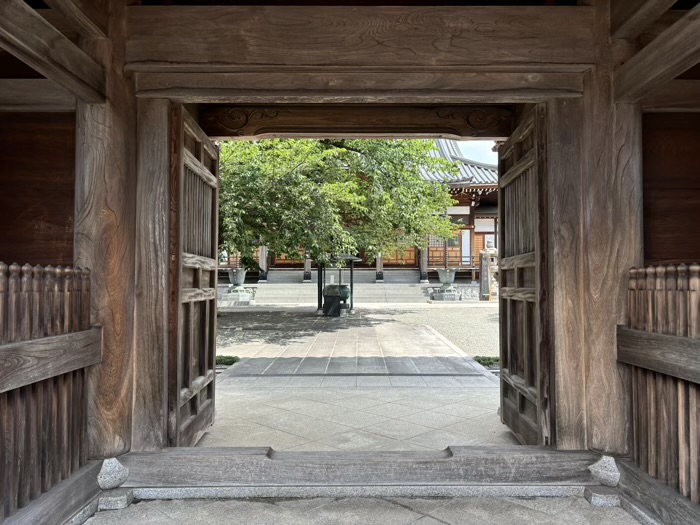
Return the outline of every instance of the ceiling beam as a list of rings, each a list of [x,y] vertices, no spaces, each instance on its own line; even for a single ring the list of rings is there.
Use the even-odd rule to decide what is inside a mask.
[[[495,139],[507,137],[512,133],[513,111],[510,106],[435,106],[361,105],[311,105],[225,106],[200,107],[200,126],[208,136],[220,139],[241,138],[250,139],[294,137],[299,138],[388,138],[397,137],[430,138],[434,137]]]
[[[283,103],[367,103],[456,104],[514,103],[555,98],[573,98],[582,96],[583,86],[582,75],[577,73],[527,73],[490,71],[477,73],[459,72],[404,72],[400,74],[385,72],[339,72],[318,70],[291,73],[270,71],[263,72],[219,73],[136,73],[136,95],[141,98],[165,98],[184,103],[272,104]]]
[[[102,68],[22,0],[3,0],[0,4],[0,46],[46,77],[58,83],[84,101],[90,103],[99,103],[105,101],[105,75]]]
[[[641,100],[642,108],[645,112],[700,112],[700,80],[673,80]]]
[[[695,65],[700,61],[700,4],[694,8],[626,62],[615,72],[614,86],[615,98],[617,102],[631,103],[636,102],[654,91]]]
[[[99,39],[107,38],[108,13],[100,8],[100,4],[94,1],[76,0],[44,0],[45,3],[62,14],[79,33],[86,38]]]
[[[0,112],[70,112],[75,111],[76,103],[76,97],[52,80],[46,79],[0,79]]]
[[[637,37],[667,11],[677,0],[612,0],[611,5],[611,33],[613,38],[618,39],[633,39]]]
[[[277,70],[322,67],[357,71],[361,74],[374,67],[394,71],[399,75],[401,71],[496,69],[507,64],[513,70],[533,70],[547,66],[558,71],[587,70],[595,60],[593,8],[589,7],[476,7],[424,6],[336,6],[209,6],[169,7],[133,6],[127,8],[127,68],[135,71],[184,72],[236,72],[269,69]]]

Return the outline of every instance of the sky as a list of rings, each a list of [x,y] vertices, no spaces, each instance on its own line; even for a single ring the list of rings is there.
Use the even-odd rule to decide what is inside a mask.
[[[497,153],[493,152],[494,141],[478,140],[469,140],[467,141],[459,141],[458,144],[463,156],[470,160],[490,164],[497,164]]]

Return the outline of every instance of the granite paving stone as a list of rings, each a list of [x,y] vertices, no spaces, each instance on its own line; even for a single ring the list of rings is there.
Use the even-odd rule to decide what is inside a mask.
[[[161,500],[141,502],[121,510],[99,512],[87,521],[85,525],[129,525],[134,524],[157,525],[372,525],[618,525],[635,525],[637,521],[620,508],[598,508],[590,505],[581,497],[551,498],[320,498],[221,500]]]

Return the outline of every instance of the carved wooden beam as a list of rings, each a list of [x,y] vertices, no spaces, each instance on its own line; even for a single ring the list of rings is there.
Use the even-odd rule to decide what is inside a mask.
[[[594,22],[592,7],[524,7],[376,6],[225,6],[159,7],[132,6],[128,8],[128,39],[126,51],[128,68],[139,71],[218,72],[327,66],[354,70],[359,74],[374,66],[396,71],[407,68],[446,69],[489,68],[506,64],[516,70],[525,66],[545,65],[559,71],[584,70],[596,60],[593,33]]]
[[[106,9],[101,9],[100,3],[93,0],[44,0],[47,5],[61,13],[80,34],[88,38],[98,39],[107,38],[108,14]]]
[[[531,102],[535,100],[580,97],[583,90],[583,77],[580,73],[527,72],[511,72],[491,71],[475,73],[448,71],[433,72],[421,71],[396,73],[388,72],[364,72],[314,71],[298,71],[293,74],[272,71],[227,73],[136,73],[136,93],[139,98],[165,98],[186,103],[267,104],[342,103],[471,104]]]
[[[616,71],[614,82],[615,98],[617,102],[636,102],[684,72],[691,67],[700,62],[700,4],[694,8],[626,62]]]
[[[611,3],[611,33],[613,38],[622,39],[632,39],[636,38],[670,8],[677,0],[614,0]]]
[[[105,75],[103,69],[41,16],[21,0],[3,0],[0,4],[0,46],[46,77],[55,81],[86,102],[99,103],[105,101]]]
[[[76,97],[56,83],[48,79],[0,79],[0,112],[70,112],[75,111],[76,103]]]
[[[700,111],[700,80],[673,80],[641,100],[643,111],[650,112],[696,112]]]
[[[343,105],[332,106],[310,105],[242,106],[216,106],[200,109],[200,124],[208,136],[219,138],[241,138],[306,137],[343,138],[358,137],[389,138],[400,137],[429,138],[437,136],[455,138],[487,138],[491,139],[508,137],[512,132],[513,110],[508,106],[431,106]]]

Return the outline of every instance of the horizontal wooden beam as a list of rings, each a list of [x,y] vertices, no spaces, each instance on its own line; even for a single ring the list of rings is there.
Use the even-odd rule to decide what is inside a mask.
[[[108,14],[106,9],[100,9],[100,3],[93,0],[44,0],[47,5],[61,13],[76,30],[86,38],[97,39],[107,38]]]
[[[614,78],[614,86],[615,98],[617,102],[633,103],[643,98],[695,65],[700,62],[700,4],[694,8],[626,62],[616,72]]]
[[[70,523],[77,513],[90,504],[101,491],[97,478],[102,466],[103,461],[90,461],[68,478],[63,480],[42,496],[21,509],[17,513],[3,521],[3,525],[53,525],[57,523]]]
[[[93,365],[98,364],[101,360],[101,344],[102,332],[101,328],[93,328],[89,330],[9,344],[0,346],[0,393]]]
[[[629,459],[617,458],[616,462],[620,473],[620,480],[617,488],[623,498],[622,505],[623,509],[627,507],[629,501],[649,514],[647,522],[675,524],[688,523],[700,523],[700,507],[663,482],[656,479],[644,472]],[[669,439],[675,439],[677,435],[669,434]],[[659,415],[659,421],[663,420],[663,416]],[[658,409],[663,414],[663,408]],[[695,456],[692,460],[697,461]]]
[[[514,256],[501,258],[499,265],[500,268],[506,270],[518,268],[534,267],[536,264],[536,256],[535,252],[526,253]]]
[[[315,105],[280,105],[276,106],[214,106],[200,110],[200,125],[209,136],[219,138],[228,137],[262,138],[279,137],[392,137],[401,136],[422,137],[447,136],[455,138],[471,137],[488,138],[506,138],[512,131],[513,111],[509,106],[442,106],[342,105],[327,106]]]
[[[244,6],[154,7],[134,6],[127,9],[128,38],[126,52],[128,68],[141,71],[226,72],[292,67],[386,68],[395,71],[408,68],[429,68],[433,69],[481,67],[485,70],[501,64],[533,71],[537,65],[565,66],[581,66],[595,61],[593,8],[589,7],[484,7],[405,6],[399,7],[361,6]]]
[[[317,71],[278,72],[272,71],[230,73],[136,73],[136,96],[143,98],[164,98],[185,103],[218,103],[255,104],[302,103],[455,103],[463,104],[532,102],[557,98],[581,97],[583,89],[583,79],[581,73],[532,72],[528,73],[491,71],[475,72],[428,71],[395,73],[379,72]]]
[[[183,303],[192,302],[196,302],[212,300],[216,298],[216,290],[213,288],[184,288],[181,292],[181,300]]]
[[[700,80],[680,80],[676,79],[669,82],[640,101],[645,112],[696,112],[700,111]]]
[[[617,333],[617,358],[620,362],[700,384],[700,340],[674,336],[651,333],[618,326]]]
[[[188,253],[183,253],[181,260],[184,267],[197,269],[201,269],[205,271],[215,271],[218,265],[217,260],[197,255]]]
[[[89,103],[99,103],[105,101],[105,75],[103,69],[67,38],[42,17],[21,0],[4,0],[0,5],[0,46],[46,77],[58,83],[82,100]]]
[[[76,103],[76,97],[52,80],[44,79],[0,79],[0,112],[70,112],[75,111]]]
[[[677,0],[612,0],[611,5],[611,33],[613,38],[620,39],[632,39],[636,38],[670,8]]]

